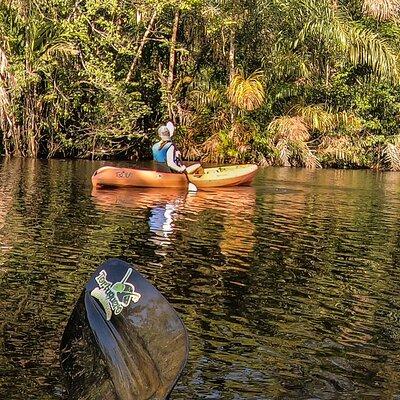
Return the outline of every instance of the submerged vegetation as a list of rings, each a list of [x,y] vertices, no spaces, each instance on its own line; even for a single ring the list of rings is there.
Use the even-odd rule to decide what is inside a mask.
[[[382,168],[400,171],[400,66],[400,0],[140,0],[0,0],[0,126],[2,154],[31,157],[116,157],[135,158],[146,157],[157,125],[169,118],[179,127],[177,137],[187,159],[200,159],[206,162],[254,162],[315,168],[321,166]]]

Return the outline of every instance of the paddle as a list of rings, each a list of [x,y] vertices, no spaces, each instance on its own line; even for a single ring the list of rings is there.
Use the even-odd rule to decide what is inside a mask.
[[[187,172],[185,169],[184,173],[188,182],[188,191],[191,192],[197,192],[198,190],[197,186],[191,182]]]
[[[112,258],[99,267],[92,276],[81,295],[66,326],[61,343],[61,365],[67,376],[68,386],[68,400],[141,400],[146,399],[159,400],[166,399],[173,388],[185,365],[188,353],[188,337],[185,327],[175,311],[163,296],[143,277],[126,262]]]
[[[182,172],[185,174],[188,184],[188,191],[191,192],[197,192],[198,190],[197,186],[191,182],[189,177],[187,171]],[[166,125],[169,131],[170,135],[171,139],[175,131],[175,127],[173,123],[170,120]]]
[[[174,124],[170,121],[166,123],[166,125],[169,131],[170,135],[171,139],[173,135],[174,134],[175,128]]]

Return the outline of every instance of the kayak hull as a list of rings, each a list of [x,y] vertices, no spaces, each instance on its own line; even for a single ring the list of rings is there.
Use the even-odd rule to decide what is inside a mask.
[[[93,187],[99,188],[104,187],[142,187],[165,188],[186,188],[188,184],[188,180],[185,174],[159,172],[150,170],[145,170],[130,168],[119,168],[106,166],[95,171],[92,177],[92,181]],[[221,187],[228,187],[244,185],[250,185],[258,169],[257,165],[249,164],[246,165],[239,165],[209,168],[205,168],[202,172],[188,175],[190,181],[200,189],[206,190]]]
[[[92,176],[92,183],[94,187],[157,187],[183,188],[187,186],[187,180],[185,176],[181,174],[165,173],[149,170],[144,170],[127,168],[107,167],[103,167],[94,172]]]

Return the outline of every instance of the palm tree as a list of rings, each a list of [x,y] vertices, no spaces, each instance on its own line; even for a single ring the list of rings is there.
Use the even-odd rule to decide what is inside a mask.
[[[263,72],[259,70],[254,72],[249,76],[246,79],[243,74],[239,73],[234,74],[227,90],[227,95],[230,102],[241,110],[250,111],[260,108],[264,101],[265,97],[265,93],[262,81],[263,81]]]
[[[397,135],[387,141],[382,150],[382,155],[383,161],[390,170],[395,171],[400,171],[400,137]]]
[[[303,118],[296,116],[292,117],[288,116],[283,116],[275,119],[270,123],[267,130],[270,137],[272,149],[273,147],[276,154],[275,161],[285,166],[296,165],[301,165],[310,168],[315,168],[320,167],[319,161],[309,147],[307,142],[309,141],[310,137],[309,128]]]
[[[395,19],[400,13],[400,0],[364,0],[362,9],[364,14],[373,18],[379,21],[385,21]]]
[[[369,66],[373,73],[377,76],[398,80],[397,52],[389,42],[376,33],[365,27],[359,22],[352,19],[346,10],[328,0],[273,0],[270,5],[264,8],[264,13],[275,14],[279,24],[283,26],[277,42],[276,51],[273,55],[287,53],[288,57],[284,58],[286,65],[290,60],[290,53],[297,59],[302,54],[306,66],[305,70],[309,76],[309,70],[313,69],[313,76],[317,72],[329,82],[330,74],[346,63],[357,65],[363,64]],[[278,64],[276,68],[282,68]]]
[[[74,46],[68,41],[65,31],[60,24],[44,19],[35,3],[29,1],[24,3],[1,4],[1,20],[0,29],[3,33],[3,48],[7,50],[8,55],[3,51],[3,59],[13,59],[13,69],[18,71],[18,76],[14,80],[13,92],[19,93],[20,97],[14,95],[9,99],[13,99],[13,104],[8,105],[13,109],[18,109],[22,105],[21,131],[18,137],[20,143],[13,143],[9,149],[16,154],[31,157],[37,157],[43,122],[47,118],[43,115],[44,109],[44,97],[49,95],[48,90],[53,90],[56,97],[61,95],[53,89],[56,81],[54,74],[65,58],[75,54]],[[19,129],[19,125],[14,125],[15,129]],[[18,136],[12,135],[13,139]]]

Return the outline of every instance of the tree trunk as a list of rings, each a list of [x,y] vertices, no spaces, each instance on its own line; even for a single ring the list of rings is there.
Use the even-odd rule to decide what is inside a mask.
[[[175,13],[173,27],[172,32],[170,49],[169,64],[169,70],[167,84],[167,89],[170,91],[172,88],[174,79],[174,75],[176,59],[176,49],[177,35],[179,24],[179,11],[178,9]]]
[[[229,60],[229,83],[231,82],[235,74],[235,31],[233,28],[230,33],[229,42],[229,56],[228,54]],[[236,116],[236,109],[234,105],[232,103],[231,108],[231,123],[233,124],[234,121]]]
[[[23,131],[25,135],[24,142],[27,157],[36,158],[38,157],[39,150],[40,130],[40,126],[37,121],[40,120],[40,116],[41,110],[38,104],[37,97],[37,89],[35,84],[30,84],[27,90],[25,95],[24,114],[24,127]]]
[[[127,83],[130,81],[133,74],[139,61],[140,61],[143,51],[143,49],[148,40],[150,33],[153,28],[157,15],[157,10],[155,10],[152,16],[145,32],[137,48],[135,57],[134,58],[131,65],[125,81]]]
[[[230,33],[229,46],[229,75],[230,81],[231,81],[235,73],[235,32],[233,28]]]
[[[12,90],[15,85],[14,77],[8,72],[8,63],[7,56],[1,47],[0,50],[0,128],[2,132],[2,139],[5,156],[12,155],[21,156],[20,129],[13,111],[13,105]]]
[[[176,49],[177,37],[179,25],[179,19],[180,15],[179,10],[176,10],[174,17],[171,40],[170,49],[169,63],[167,84],[167,88],[168,110],[169,117],[175,124],[175,115],[173,109],[173,103],[174,101],[172,92],[173,90],[173,85],[175,76],[176,54]]]

